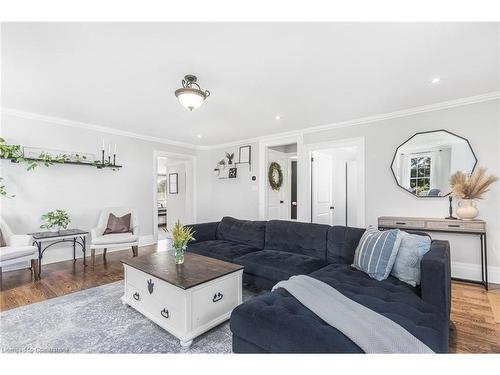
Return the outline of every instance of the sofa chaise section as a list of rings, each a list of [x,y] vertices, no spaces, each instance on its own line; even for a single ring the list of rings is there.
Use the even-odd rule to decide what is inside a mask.
[[[329,264],[309,275],[330,285],[349,298],[396,322],[436,352],[440,353],[448,351],[449,308],[450,295],[449,286],[449,244],[445,241],[433,241],[430,250],[424,257],[421,263],[422,278],[420,287],[414,288],[391,276],[383,281],[378,281],[350,266],[356,247],[363,230],[343,227],[332,227],[328,234],[328,254]],[[232,313],[230,326],[233,334],[233,352],[240,353],[362,353],[361,349],[341,332],[326,323],[305,307],[285,290],[279,289],[254,298],[237,307]]]

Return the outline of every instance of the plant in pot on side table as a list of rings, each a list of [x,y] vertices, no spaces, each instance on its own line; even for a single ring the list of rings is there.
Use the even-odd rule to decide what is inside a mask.
[[[194,233],[191,227],[186,227],[181,224],[178,220],[172,229],[171,233],[173,242],[173,246],[175,258],[175,264],[182,264],[184,261],[184,253],[186,249],[188,242],[194,239],[193,235]]]
[[[469,176],[459,171],[452,175],[450,179],[450,184],[452,188],[452,195],[460,200],[458,205],[457,214],[461,220],[472,220],[477,216],[479,212],[475,204],[475,200],[484,198],[484,194],[489,191],[489,187],[498,180],[498,177],[491,175],[486,175],[486,168],[480,167]]]
[[[71,221],[70,217],[66,211],[57,209],[57,210],[48,212],[42,215],[42,219],[46,221],[46,223],[41,225],[40,228],[49,230],[53,232],[59,232],[61,228],[66,229]]]

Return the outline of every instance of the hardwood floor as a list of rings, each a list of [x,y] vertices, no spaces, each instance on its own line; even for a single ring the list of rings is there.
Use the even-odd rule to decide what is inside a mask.
[[[83,266],[81,258],[75,263],[71,260],[42,266],[42,279],[34,281],[29,270],[23,270],[4,272],[2,276],[0,290],[0,311],[3,311],[71,293],[81,290],[117,281],[123,279],[123,267],[120,260],[132,257],[132,250],[108,253],[105,261],[101,255],[96,256],[93,267],[90,256],[87,260],[87,267]],[[500,353],[500,323],[496,323],[488,293],[500,294],[500,288],[487,292],[480,286],[469,284],[454,282],[452,288],[452,307],[451,318],[454,324],[450,332],[450,353]],[[148,254],[157,251],[157,246],[153,245],[139,248],[139,255]]]

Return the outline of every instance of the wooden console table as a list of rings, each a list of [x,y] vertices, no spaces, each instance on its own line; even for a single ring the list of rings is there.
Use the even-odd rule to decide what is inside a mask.
[[[486,222],[482,220],[473,220],[469,221],[432,218],[406,217],[397,217],[383,216],[378,218],[378,225],[379,229],[406,229],[427,232],[434,232],[453,233],[473,235],[478,235],[480,239],[481,263],[481,272],[482,280],[480,281],[457,278],[452,278],[455,280],[479,284],[484,286],[488,291],[488,276],[487,255]]]

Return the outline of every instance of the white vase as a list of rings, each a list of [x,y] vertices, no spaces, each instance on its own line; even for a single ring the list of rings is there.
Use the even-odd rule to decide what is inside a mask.
[[[465,220],[473,220],[478,215],[479,211],[476,206],[474,201],[471,199],[461,199],[458,204],[458,207],[456,212],[460,219]]]
[[[60,226],[58,225],[51,227],[50,230],[52,232],[59,232],[60,230]]]

